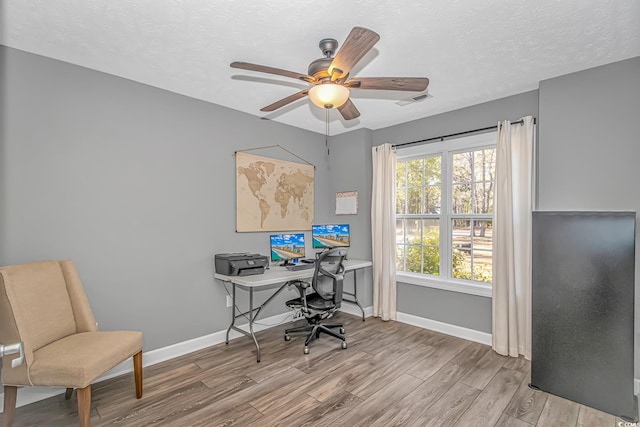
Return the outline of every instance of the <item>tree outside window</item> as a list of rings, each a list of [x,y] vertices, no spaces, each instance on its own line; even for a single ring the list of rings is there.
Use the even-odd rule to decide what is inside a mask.
[[[492,223],[495,177],[495,147],[485,147],[477,149],[443,153],[404,160],[398,160],[396,182],[396,266],[399,271],[490,283],[492,279]]]

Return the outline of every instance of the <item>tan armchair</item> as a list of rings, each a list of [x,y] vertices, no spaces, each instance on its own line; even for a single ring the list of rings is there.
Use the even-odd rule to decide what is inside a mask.
[[[90,426],[91,383],[124,360],[133,357],[136,392],[137,399],[142,397],[142,333],[133,331],[99,332],[90,306],[73,262],[68,261],[49,261],[4,267],[0,268],[0,343],[24,343],[24,364],[12,368],[11,362],[20,355],[4,355],[1,381],[4,386],[4,426],[11,426],[15,416],[17,386],[51,386],[68,388],[64,398],[70,399],[73,388],[77,389],[78,413],[81,426]]]

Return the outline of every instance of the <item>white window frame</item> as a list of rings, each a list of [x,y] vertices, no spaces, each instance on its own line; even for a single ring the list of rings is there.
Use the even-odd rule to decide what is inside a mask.
[[[436,155],[442,156],[441,179],[441,191],[442,195],[440,221],[440,257],[441,261],[440,276],[430,275],[401,271],[397,271],[396,276],[398,282],[450,291],[492,298],[492,287],[490,283],[450,278],[451,274],[452,240],[451,226],[453,218],[466,219],[467,215],[452,215],[450,211],[452,186],[452,175],[451,166],[453,153],[496,147],[497,131],[487,133],[479,134],[427,144],[403,147],[398,147],[396,153],[397,159],[403,161]],[[491,214],[469,214],[468,218],[486,217],[486,219],[493,219]]]

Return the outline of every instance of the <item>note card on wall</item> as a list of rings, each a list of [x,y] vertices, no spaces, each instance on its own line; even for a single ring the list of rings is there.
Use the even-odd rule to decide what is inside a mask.
[[[358,213],[358,191],[346,191],[336,193],[336,208],[335,215],[354,215]]]

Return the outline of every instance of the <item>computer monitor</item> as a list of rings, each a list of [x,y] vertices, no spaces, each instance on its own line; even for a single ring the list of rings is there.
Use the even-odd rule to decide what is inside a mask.
[[[283,265],[290,265],[292,260],[294,260],[305,257],[305,242],[303,233],[297,233],[293,234],[278,234],[270,236],[270,243],[271,261],[275,262],[280,261],[284,261]]]
[[[323,249],[339,247],[350,247],[350,228],[349,224],[332,224],[330,225],[312,225],[312,241],[314,249]]]

